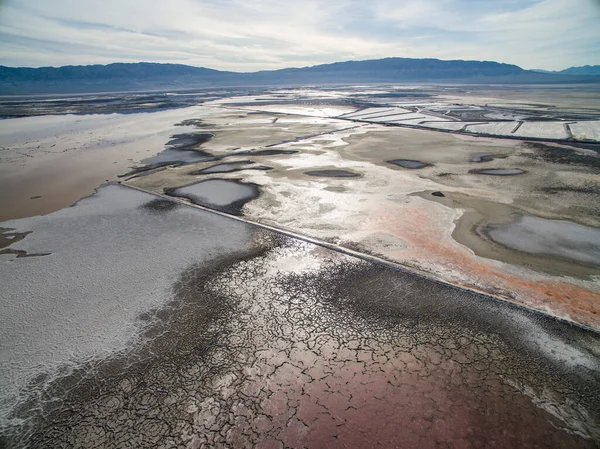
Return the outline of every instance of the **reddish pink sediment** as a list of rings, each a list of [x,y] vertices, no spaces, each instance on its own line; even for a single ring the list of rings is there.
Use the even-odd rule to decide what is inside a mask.
[[[594,447],[592,443],[563,431],[561,422],[532,403],[530,399],[506,384],[497,376],[491,373],[484,374],[425,349],[417,349],[410,353],[390,354],[391,358],[364,351],[371,358],[366,362],[337,359],[323,362],[330,373],[324,376],[322,366],[306,367],[300,376],[286,364],[275,370],[256,399],[262,396],[259,418],[242,422],[228,434],[227,442],[236,447],[245,447],[242,435],[253,435],[252,441],[260,447],[301,447],[353,448],[372,447],[427,448],[444,447],[461,448],[554,447],[573,448]],[[272,366],[267,363],[261,368],[266,372],[272,371]]]
[[[442,279],[459,286],[485,291],[508,300],[540,310],[553,313],[562,317],[568,317],[577,322],[600,330],[600,293],[578,285],[566,278],[555,277],[523,270],[523,276],[518,275],[517,270],[502,270],[498,263],[475,255],[452,238],[447,223],[438,218],[435,209],[421,205],[408,204],[400,206],[389,206],[374,215],[368,225],[368,229],[393,235],[408,243],[406,248],[387,255],[397,261],[431,272]]]

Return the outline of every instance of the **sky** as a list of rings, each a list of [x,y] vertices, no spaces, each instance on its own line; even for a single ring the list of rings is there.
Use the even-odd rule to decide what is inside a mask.
[[[309,66],[329,62],[397,57],[486,60],[515,64],[527,69],[559,70],[572,66],[600,64],[600,0],[425,0],[413,1],[391,0],[0,0],[0,65],[28,67],[97,64],[140,61],[179,63],[233,71],[250,71]]]

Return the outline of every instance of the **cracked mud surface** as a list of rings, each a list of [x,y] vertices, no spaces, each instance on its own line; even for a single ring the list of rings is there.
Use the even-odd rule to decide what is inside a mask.
[[[144,329],[142,342],[126,354],[80,366],[73,374],[46,385],[41,393],[43,420],[35,407],[18,409],[17,416],[32,414],[28,447],[183,447],[291,447],[435,447],[452,448],[505,447],[594,448],[600,440],[600,338],[597,334],[506,303],[427,280],[413,274],[344,255],[243,224],[253,235],[253,249],[243,254],[227,251],[201,264],[191,264],[173,281],[171,301],[164,307],[145,313],[138,318],[151,324]],[[155,200],[142,204],[151,213],[172,214],[167,200]],[[21,447],[26,442],[8,434],[0,447]],[[198,213],[198,225],[211,214]],[[229,222],[228,218],[212,216],[210,220]],[[208,238],[219,239],[218,232]]]

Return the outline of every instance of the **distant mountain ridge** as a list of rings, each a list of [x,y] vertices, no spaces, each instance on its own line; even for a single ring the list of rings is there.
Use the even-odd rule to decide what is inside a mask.
[[[0,66],[0,94],[54,93],[178,89],[199,87],[222,86],[343,83],[451,82],[474,83],[529,83],[600,82],[600,77],[590,76],[590,70],[582,75],[574,74],[543,73],[526,70],[514,65],[488,61],[478,61],[396,58],[374,60],[339,62],[300,68],[294,68],[246,73],[224,71],[178,64],[142,63],[116,63],[105,65],[94,65],[32,68]]]
[[[571,67],[558,71],[551,71],[539,69],[532,70],[539,73],[554,74],[570,75],[587,76],[600,76],[600,65],[587,65],[583,66]]]
[[[383,58],[385,59],[371,60],[338,62],[301,68],[278,69],[277,73],[323,73],[327,72],[336,73],[344,73],[348,72],[373,74],[375,72],[389,74],[390,72],[399,75],[420,77],[425,75],[429,77],[442,78],[447,76],[454,77],[480,75],[490,75],[494,76],[520,73],[525,70],[515,65],[486,61],[447,60],[431,59],[392,58]]]
[[[561,74],[572,75],[600,75],[600,65],[584,65],[586,66],[572,67],[557,72]]]
[[[139,63],[114,63],[106,65],[97,65],[50,67],[32,68],[20,67],[16,68],[0,66],[0,81],[14,80],[19,81],[45,81],[91,79],[124,78],[151,78],[159,76],[170,76],[203,75],[222,73],[216,70],[179,64],[165,64],[141,62]]]

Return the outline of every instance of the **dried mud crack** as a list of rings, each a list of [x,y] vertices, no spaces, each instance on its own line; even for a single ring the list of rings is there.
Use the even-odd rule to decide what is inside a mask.
[[[46,394],[65,398],[54,410],[49,410],[29,441],[31,447],[556,447],[594,447],[599,438],[598,395],[584,393],[597,391],[599,362],[592,349],[595,336],[543,316],[500,302],[496,303],[464,291],[264,231],[256,231],[260,249],[239,258],[220,258],[209,266],[189,266],[174,285],[175,298],[168,308],[140,318],[156,323],[147,330],[152,342],[129,355],[86,368],[54,385]]]

